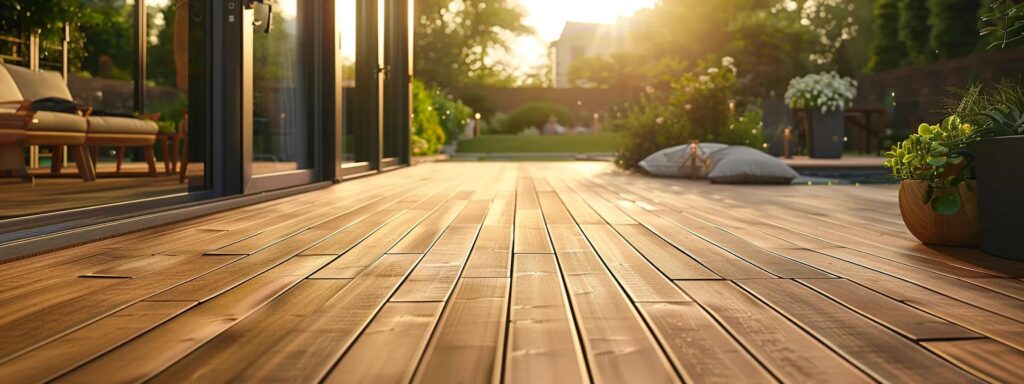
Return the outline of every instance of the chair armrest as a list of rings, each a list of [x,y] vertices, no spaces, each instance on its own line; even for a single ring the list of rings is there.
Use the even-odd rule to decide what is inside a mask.
[[[15,104],[19,105],[18,112],[22,112],[34,114],[34,111],[31,110],[32,100],[24,100],[0,101],[0,105]]]
[[[148,114],[142,116],[143,120],[149,120],[154,122],[158,122],[160,119],[162,115],[159,111],[155,113]]]

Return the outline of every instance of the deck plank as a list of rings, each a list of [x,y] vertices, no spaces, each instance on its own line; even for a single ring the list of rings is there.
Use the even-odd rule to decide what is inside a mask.
[[[678,281],[678,285],[712,314],[762,363],[784,382],[871,382],[869,378],[809,335],[787,321],[780,315],[731,283],[722,281]]]
[[[295,325],[311,315],[319,308],[345,288],[352,281],[341,279],[306,279],[298,284],[237,324],[221,333],[156,376],[150,381],[156,383],[180,383],[188,381],[201,382],[240,382],[259,356],[275,348]]]
[[[673,363],[688,382],[713,383],[759,382],[776,382],[773,376],[769,373],[702,309],[694,302],[682,303],[639,303],[638,307],[651,326],[657,337],[666,348]]]
[[[241,382],[286,381],[315,382],[645,382],[964,381],[1019,382],[1024,360],[1024,263],[999,258],[974,250],[920,245],[902,224],[894,186],[781,187],[720,185],[699,181],[643,177],[598,162],[444,162],[404,168],[310,192],[205,216],[0,265],[0,376],[12,382],[62,381]]]
[[[788,280],[752,280],[737,282],[741,286],[751,292],[830,346],[873,377],[883,382],[978,382],[975,378],[937,357],[915,344],[862,317],[834,302],[795,282]]]
[[[43,382],[49,381],[83,364],[163,323],[197,304],[193,302],[140,302],[93,323],[79,329],[5,363],[0,365],[0,376],[6,381],[14,383]]]
[[[414,377],[413,382],[420,383],[443,383],[450,382],[479,383],[500,381],[507,312],[508,291],[509,279],[481,278],[468,278],[460,280],[424,354],[423,359]]]
[[[981,336],[964,328],[906,305],[844,279],[822,279],[818,280],[804,280],[800,282],[840,303],[914,340],[958,339],[969,338],[980,338]]]
[[[438,319],[444,304],[437,302],[391,303],[385,305],[363,334],[326,378],[325,383],[364,383],[395,384],[408,383],[412,379],[415,369]],[[385,345],[389,348],[380,348]]]
[[[266,351],[249,364],[250,369],[242,373],[240,380],[248,382],[265,381],[295,381],[308,382],[321,380],[376,314],[419,259],[421,255],[403,255],[385,255],[352,281],[349,285],[336,296],[296,324],[274,348]]]
[[[616,279],[624,288],[634,302],[686,302],[692,300],[683,293],[645,259],[613,229],[607,225],[582,225],[582,230],[590,241],[597,253],[609,268]]]
[[[328,261],[328,256],[293,259],[270,271],[261,275],[170,321],[118,348],[61,377],[60,381],[71,382],[138,382],[147,380],[250,314],[254,312],[296,284]]]
[[[1024,357],[1024,352],[990,339],[980,339],[976,340],[936,341],[923,343],[924,346],[941,356],[946,358],[968,371],[987,381],[1006,383],[1017,383],[1024,382]]]
[[[579,341],[579,337],[557,263],[553,255],[523,254],[515,257],[515,272],[512,283],[507,350],[505,365],[505,383],[580,383],[590,381]]]
[[[670,383],[679,382],[679,378],[628,298],[592,249],[578,226],[551,226],[552,237],[557,253],[557,257],[574,311],[574,315],[594,380],[598,382],[619,382]]]

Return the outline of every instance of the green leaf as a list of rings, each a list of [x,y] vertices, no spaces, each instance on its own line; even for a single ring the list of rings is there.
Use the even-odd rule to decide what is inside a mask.
[[[929,165],[931,165],[937,167],[941,166],[945,164],[947,160],[947,157],[941,156],[943,157],[929,157],[927,161]]]
[[[948,160],[949,163],[955,165],[962,163],[965,159],[961,156],[950,156]]]
[[[952,215],[957,213],[960,209],[962,204],[959,195],[954,192],[948,192],[933,199],[931,205],[934,211],[942,215]]]

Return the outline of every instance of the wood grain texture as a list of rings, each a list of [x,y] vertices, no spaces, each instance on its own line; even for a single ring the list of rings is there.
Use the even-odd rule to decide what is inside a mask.
[[[525,254],[516,256],[515,271],[512,282],[507,349],[505,364],[505,381],[511,383],[577,383],[589,381],[576,327],[554,255]]]
[[[583,225],[581,228],[598,254],[634,302],[683,302],[691,300],[640,255],[637,251],[609,226],[605,225]]]
[[[638,307],[651,326],[656,336],[665,347],[672,361],[687,382],[727,383],[746,382],[775,382],[774,377],[770,374],[742,347],[703,310],[695,302],[682,303],[639,303]]]
[[[0,265],[0,381],[223,382],[684,382],[943,382],[964,381],[1019,382],[1024,348],[1024,264],[974,250],[922,245],[908,232],[899,213],[896,186],[738,186],[646,177],[596,162],[445,162],[398,169],[373,177],[348,180],[333,187],[206,216]]]
[[[840,357],[767,306],[729,282],[701,281],[679,281],[678,285],[712,314],[756,357],[783,382],[810,382],[818,381],[841,382],[871,382],[869,378]]]
[[[137,382],[144,381],[171,365],[203,344],[286,291],[328,261],[327,257],[294,259],[267,273],[261,275],[176,318],[171,321],[61,377],[60,382],[94,382],[101,381],[124,382]]]
[[[552,233],[557,251],[557,258],[563,275],[594,381],[601,382],[679,382],[678,377],[657,344],[648,328],[642,325],[639,315],[593,250],[576,250],[587,242],[585,237],[577,226],[551,226]]]
[[[425,302],[421,303],[389,303],[384,306],[350,350],[325,379],[325,383],[407,383],[411,380],[443,307],[443,303]],[[386,344],[389,348],[380,348]]]
[[[484,279],[469,278],[460,280],[449,305],[445,310],[414,377],[413,382],[424,383],[463,382],[467,383],[496,382],[500,381],[503,356],[509,283],[507,279]]]
[[[987,381],[1005,383],[1015,383],[1024,382],[1024,372],[1021,368],[1024,364],[1024,352],[990,339],[979,339],[977,340],[940,341],[922,343],[925,347],[953,362],[965,370]]]
[[[844,279],[817,279],[801,281],[806,285],[842,304],[914,340],[980,338],[981,336],[964,328],[906,305]]]
[[[221,333],[156,376],[150,381],[158,383],[179,383],[191,380],[197,382],[239,382],[252,369],[252,365],[262,355],[275,348],[299,324],[346,287],[352,280],[322,279],[306,279],[237,324]]]
[[[21,383],[49,381],[87,362],[153,328],[197,304],[193,302],[140,302],[93,323],[79,329],[5,363],[0,365],[0,375],[5,381]]]
[[[977,380],[959,369],[929,353],[917,345],[889,332],[884,328],[795,282],[786,280],[739,281],[740,285],[760,298],[830,346],[870,375],[883,382],[977,382]]]

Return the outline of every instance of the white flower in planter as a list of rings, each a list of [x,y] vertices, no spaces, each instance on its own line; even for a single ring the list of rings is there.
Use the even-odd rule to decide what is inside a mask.
[[[810,74],[803,77],[798,77],[791,80],[785,95],[786,100],[790,107],[796,109],[820,108],[823,114],[833,111],[841,111],[852,104],[852,100],[857,96],[857,82],[847,77],[841,77],[835,72],[825,72],[817,74]]]

